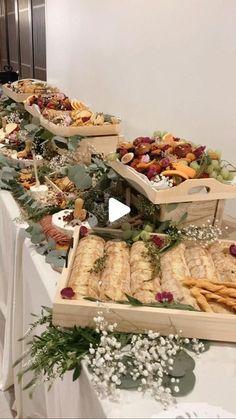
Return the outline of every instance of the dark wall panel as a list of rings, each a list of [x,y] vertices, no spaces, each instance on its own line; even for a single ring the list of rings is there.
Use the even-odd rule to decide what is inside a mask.
[[[19,0],[15,3],[15,0],[0,0],[0,64],[1,68],[7,64],[7,55],[6,20],[7,15],[7,21],[9,40],[9,52],[10,64],[14,69],[19,71],[21,77],[34,77],[46,79],[46,46],[45,23],[45,0]],[[7,14],[5,17],[5,10],[4,5],[5,1],[7,5]],[[18,3],[18,11],[16,8],[17,2]],[[17,19],[19,16],[19,25]]]
[[[46,67],[46,59],[45,46],[46,42],[45,25],[45,12],[43,7],[39,8],[33,8],[33,16],[34,28],[39,28],[42,30],[34,30],[34,59],[35,67],[40,67],[45,69]]]

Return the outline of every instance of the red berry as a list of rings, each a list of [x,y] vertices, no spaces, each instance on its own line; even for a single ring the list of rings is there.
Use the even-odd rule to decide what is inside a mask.
[[[236,245],[234,244],[232,244],[229,249],[230,254],[235,257],[236,257]]]
[[[80,237],[83,237],[87,235],[88,234],[88,230],[87,227],[83,226],[81,226],[80,231]]]

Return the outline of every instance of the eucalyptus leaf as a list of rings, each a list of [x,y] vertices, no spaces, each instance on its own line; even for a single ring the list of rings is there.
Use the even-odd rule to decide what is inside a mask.
[[[99,182],[99,186],[100,190],[104,191],[108,189],[110,187],[111,181],[107,176],[106,174],[103,174]]]
[[[39,246],[36,247],[36,249],[37,253],[43,256],[44,255],[47,253],[48,247],[46,243],[45,245]]]
[[[95,157],[93,160],[93,163],[97,165],[98,168],[105,172],[107,169],[107,167],[103,161]]]
[[[81,363],[79,363],[74,370],[73,377],[73,381],[74,381],[79,378],[79,377],[81,373],[82,367]]]
[[[118,177],[116,172],[112,169],[111,168],[107,174],[107,177],[112,180],[116,180]]]
[[[170,204],[166,204],[166,209],[168,213],[174,210],[178,207],[178,203],[168,203]]]
[[[75,151],[77,149],[82,137],[80,136],[73,136],[68,138],[68,149],[72,151]]]
[[[130,375],[126,375],[128,376],[123,376],[120,378],[121,382],[120,386],[119,387],[120,389],[133,390],[137,389],[141,384],[141,379],[138,379],[134,381]]]
[[[85,167],[81,165],[74,165],[76,166],[72,166],[68,167],[68,176],[70,180],[74,183],[77,188],[78,189],[84,191],[82,190],[89,189],[92,185],[92,179],[88,173],[86,171]]]
[[[56,145],[56,147],[60,148],[61,149],[68,149],[68,140],[66,138],[58,136],[54,136],[51,141]]]
[[[141,302],[137,299],[126,294],[125,294],[127,298],[129,303],[134,306],[141,306],[144,304]]]
[[[196,378],[193,372],[192,371],[188,371],[184,376],[179,379],[179,383],[177,385],[179,389],[179,391],[177,392],[175,392],[175,385],[172,384],[172,392],[175,397],[183,397],[189,394],[193,389],[195,385],[196,379]]]
[[[6,183],[1,180],[0,181],[0,189],[3,189],[10,190],[10,186]]]
[[[193,358],[185,351],[184,350],[180,350],[177,354],[174,360],[174,364],[172,366],[173,370],[169,370],[169,374],[173,377],[182,377],[189,371],[193,371],[195,367],[195,362]]]
[[[186,220],[188,216],[188,212],[185,212],[181,217],[179,221],[179,223],[183,223],[185,220],[186,222]]]
[[[41,233],[40,234],[34,233],[32,233],[31,238],[31,242],[34,244],[38,244],[45,240],[45,235]]]
[[[30,133],[33,133],[37,131],[38,130],[38,126],[34,124],[28,124],[24,126],[24,129]]]
[[[171,220],[167,220],[165,221],[160,223],[160,224],[156,230],[156,232],[157,232],[161,233],[166,231],[169,227],[171,222]]]
[[[50,140],[52,139],[54,135],[50,132],[46,130],[45,129],[41,135],[40,133],[40,138],[44,140]]]

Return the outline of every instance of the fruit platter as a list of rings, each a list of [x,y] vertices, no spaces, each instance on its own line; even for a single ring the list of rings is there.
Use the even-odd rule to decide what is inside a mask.
[[[29,96],[24,102],[25,109],[33,116],[35,116],[40,117],[42,112],[46,109],[51,109],[55,111],[72,111],[71,103],[69,99],[65,94],[58,92],[59,93],[45,94],[37,94]]]
[[[210,242],[206,245],[188,240],[175,244],[169,236],[149,233],[149,237],[133,239],[125,239],[122,231],[96,228],[92,230],[76,228],[72,249],[58,285],[57,293],[53,308],[54,324],[66,327],[76,325],[92,327],[99,301],[106,311],[110,322],[118,322],[120,331],[134,331],[153,330],[165,335],[181,332],[183,336],[236,342],[236,246],[232,242],[224,241]]]
[[[163,134],[159,133],[151,137],[138,137],[132,142],[124,142],[120,143],[116,151],[109,156],[110,165],[117,173],[123,177],[137,190],[146,196],[149,200],[155,204],[223,199],[236,197],[236,187],[233,183],[236,174],[235,169],[229,163],[222,160],[220,152],[211,150],[207,150],[205,146],[195,144],[189,141],[178,138],[169,133]]]
[[[25,107],[28,112],[35,116],[40,112],[41,113],[40,122],[42,126],[55,135],[61,135],[65,137],[76,135],[92,136],[105,135],[117,135],[120,131],[120,119],[110,115],[99,112],[92,112],[89,107],[83,103],[77,100],[71,100],[63,93],[56,93],[51,95],[31,95],[25,102]]]
[[[47,82],[35,79],[23,79],[12,83],[8,83],[2,86],[3,93],[12,99],[16,102],[23,102],[30,96],[34,93],[37,94],[48,94],[59,91],[58,90],[58,89],[49,85]]]

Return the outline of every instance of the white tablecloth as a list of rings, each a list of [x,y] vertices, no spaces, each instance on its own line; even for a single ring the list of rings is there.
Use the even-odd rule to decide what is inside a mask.
[[[4,390],[13,384],[12,355],[12,342],[13,318],[15,314],[15,305],[17,297],[15,286],[18,281],[18,276],[21,269],[21,264],[22,246],[25,234],[25,225],[18,224],[14,219],[20,215],[20,211],[18,206],[10,193],[6,191],[0,191],[0,326],[1,330],[0,341],[0,388]]]
[[[112,418],[138,418],[149,417],[161,411],[161,405],[148,396],[143,397],[140,393],[131,391],[122,391],[120,403],[115,403],[108,400],[100,400],[94,392],[86,370],[83,370],[80,379],[73,383],[71,372],[65,375],[63,381],[59,380],[54,384],[51,390],[47,392],[46,385],[39,386],[32,400],[29,399],[27,392],[21,392],[21,401],[23,417],[38,418],[99,418],[103,417]],[[236,386],[236,345],[225,344],[212,344],[211,349],[196,360],[196,384],[193,392],[181,400],[188,402],[205,402],[215,405],[219,405],[236,414],[235,390]],[[50,266],[45,264],[43,258],[35,252],[26,238],[23,248],[23,282],[24,286],[23,299],[24,315],[23,322],[25,331],[32,320],[30,313],[39,313],[42,305],[51,306],[55,291],[56,281],[59,275],[51,270]]]

